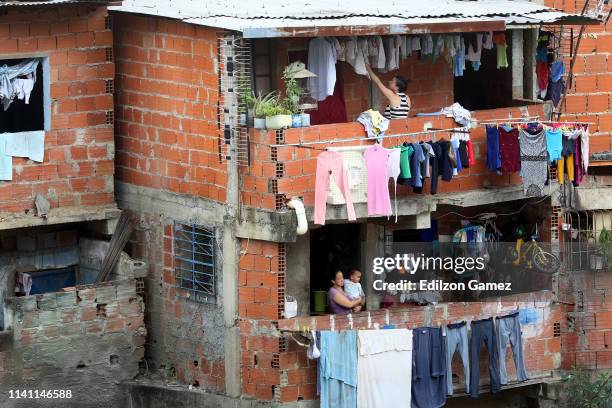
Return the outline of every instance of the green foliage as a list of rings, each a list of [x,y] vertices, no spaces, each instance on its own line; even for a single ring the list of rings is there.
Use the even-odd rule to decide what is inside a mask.
[[[303,88],[299,85],[296,79],[289,75],[288,68],[286,67],[283,73],[283,79],[285,84],[285,88],[286,96],[284,103],[291,113],[296,114],[300,114],[302,112],[299,106],[300,99],[305,92]]]
[[[268,109],[274,105],[278,105],[279,101],[279,96],[278,92],[274,91],[266,94],[261,94],[261,92],[256,96],[251,96],[252,103],[249,107],[253,110],[253,116],[256,118],[264,118]]]
[[[589,371],[583,370],[575,369],[564,379],[565,383],[565,390],[570,408],[606,408],[612,406],[612,373],[603,373],[594,378]]]
[[[263,110],[264,116],[267,117],[278,115],[282,115],[291,114],[291,112],[283,103],[283,101],[276,100],[273,102],[266,106]]]
[[[612,265],[612,231],[607,229],[605,227],[600,231],[599,241],[601,248],[602,253],[608,265]]]

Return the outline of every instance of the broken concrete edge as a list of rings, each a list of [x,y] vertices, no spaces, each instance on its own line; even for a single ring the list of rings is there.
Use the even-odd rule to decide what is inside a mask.
[[[51,209],[45,218],[32,215],[9,213],[0,213],[0,230],[7,230],[31,227],[91,221],[98,221],[118,218],[122,211],[115,206],[97,206],[95,207],[64,207]]]
[[[115,296],[127,293],[132,293],[136,294],[136,278],[126,279],[109,281],[91,284],[79,285],[67,288],[61,291],[30,295],[28,296],[11,296],[6,298],[7,304],[12,304],[18,307],[26,307],[23,309],[28,311],[36,309],[42,310],[60,308],[75,305],[84,300],[78,295],[87,292],[92,301],[99,303],[105,303],[105,297],[107,294],[101,294],[104,288],[113,288],[109,290],[114,292]],[[119,290],[122,286],[126,289]],[[94,294],[93,299],[89,294]],[[99,298],[99,293],[103,296]]]
[[[283,403],[271,401],[261,401],[239,397],[230,397],[224,394],[209,392],[199,388],[176,384],[169,385],[160,381],[146,380],[121,381],[120,385],[130,400],[131,406],[146,406],[150,408],[159,408],[169,406],[197,406],[223,408],[318,408],[319,404],[318,400],[299,401],[290,403]]]

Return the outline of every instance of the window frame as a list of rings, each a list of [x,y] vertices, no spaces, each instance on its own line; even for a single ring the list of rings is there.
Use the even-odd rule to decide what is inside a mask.
[[[43,79],[42,77],[43,85],[43,129],[39,129],[35,131],[42,131],[47,132],[51,130],[51,76],[49,58],[48,54],[40,53],[33,53],[29,54],[3,54],[0,60],[0,65],[3,65],[3,61],[17,59],[39,59],[42,67]],[[24,131],[22,132],[7,132],[13,134],[18,134],[30,131]]]
[[[218,295],[217,284],[218,280],[217,253],[217,232],[215,226],[205,225],[199,225],[194,223],[175,221],[173,227],[173,256],[175,280],[176,287],[184,298],[201,303],[215,303]],[[210,262],[195,259],[198,255],[204,258],[210,256]],[[211,281],[207,282],[197,279],[203,277]],[[191,260],[182,254],[191,255]],[[201,241],[196,241],[196,236],[200,237]],[[191,277],[191,279],[184,278],[187,273],[187,278]]]

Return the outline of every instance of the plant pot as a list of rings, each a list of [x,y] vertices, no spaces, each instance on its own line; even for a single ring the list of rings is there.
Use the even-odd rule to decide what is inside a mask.
[[[301,116],[302,127],[309,127],[310,125],[310,114],[308,113],[302,113]]]
[[[298,128],[302,127],[302,119],[300,114],[292,114],[291,116],[292,122],[291,127],[294,128]]]
[[[599,270],[603,269],[604,259],[603,255],[599,254],[591,254],[590,257],[590,268],[593,270]]]
[[[266,118],[254,118],[254,128],[257,129],[266,129]]]
[[[282,129],[291,127],[292,121],[291,115],[286,115],[280,114],[282,115],[277,115],[266,117],[266,128],[273,130]]]

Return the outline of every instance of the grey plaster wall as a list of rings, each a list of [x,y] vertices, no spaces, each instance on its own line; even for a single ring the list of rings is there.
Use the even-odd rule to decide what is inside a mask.
[[[286,294],[295,297],[298,303],[298,316],[310,315],[310,233],[304,235],[298,236],[295,243],[286,243],[286,253],[286,261]]]

